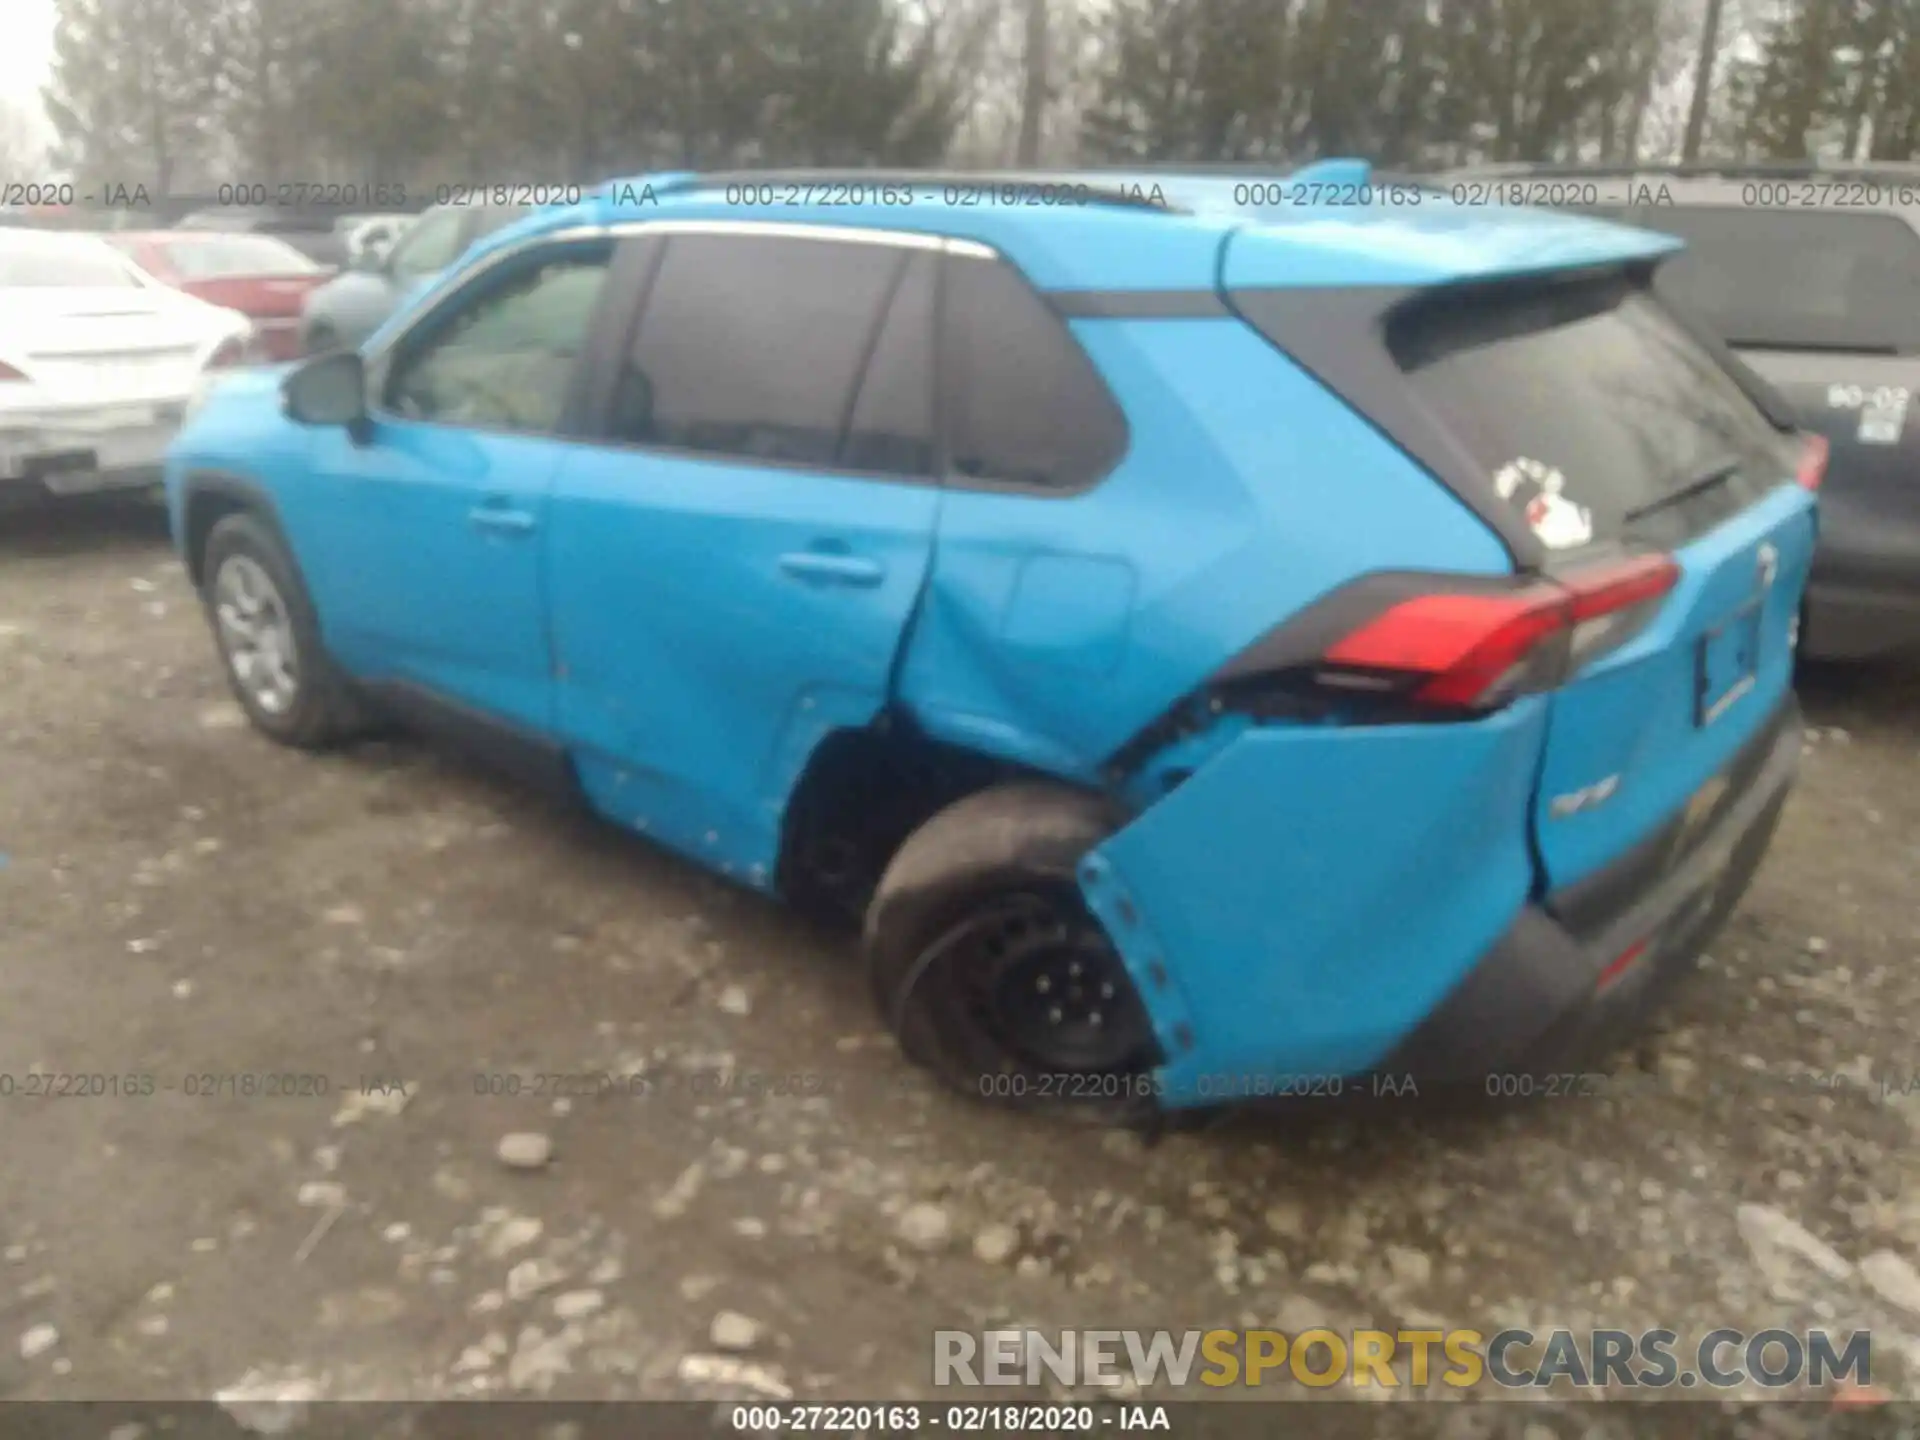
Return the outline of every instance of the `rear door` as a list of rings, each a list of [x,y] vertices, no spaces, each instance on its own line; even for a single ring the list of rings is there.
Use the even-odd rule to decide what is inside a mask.
[[[1791,685],[1793,631],[1815,539],[1812,496],[1794,483],[1797,451],[1646,289],[1624,279],[1519,289],[1479,304],[1415,311],[1390,332],[1397,357],[1422,403],[1440,415],[1550,550],[1550,572],[1637,551],[1669,552],[1681,569],[1677,586],[1664,600],[1618,623],[1639,625],[1637,632],[1581,635],[1575,656],[1592,655],[1552,697],[1548,737],[1535,806],[1536,848],[1549,890],[1583,879],[1684,811],[1767,725]]]
[[[569,454],[555,481],[548,599],[560,676],[559,717],[586,789],[603,810],[745,882],[770,886],[787,795],[820,740],[836,728],[865,726],[886,703],[897,653],[929,565],[941,495],[933,480],[933,312],[938,246],[850,231],[717,228],[624,243],[660,247],[640,319],[620,353],[605,357],[595,446]]]
[[[1816,579],[1843,588],[1920,590],[1920,237],[1914,212],[1686,206],[1637,213],[1633,221],[1687,238],[1690,249],[1662,271],[1660,282],[1708,322],[1790,402],[1803,424],[1827,437],[1832,451],[1821,503],[1823,540]]]

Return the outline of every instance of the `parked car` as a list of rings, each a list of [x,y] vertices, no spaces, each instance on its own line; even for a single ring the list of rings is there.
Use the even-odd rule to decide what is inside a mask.
[[[386,319],[406,296],[433,283],[470,245],[526,214],[524,206],[491,207],[446,205],[434,207],[412,222],[384,255],[363,255],[352,267],[308,296],[303,313],[303,344],[308,354],[358,345]]]
[[[246,317],[160,285],[101,240],[86,235],[0,228],[0,497],[32,498],[157,484],[162,457],[192,393],[205,374],[242,364],[248,357],[250,327]]]
[[[278,361],[300,356],[300,309],[305,296],[334,274],[273,235],[169,230],[114,234],[106,239],[143,269],[166,284],[214,304],[240,312],[252,320],[261,357]]]
[[[256,234],[278,238],[319,264],[339,269],[345,265],[348,257],[344,240],[334,229],[331,215],[272,207],[216,206],[189,212],[173,228],[188,231],[212,231]]]
[[[170,455],[171,523],[240,703],[265,734],[296,747],[333,745],[382,712],[454,734],[728,878],[860,918],[878,1008],[911,1055],[962,1091],[1004,1103],[1186,1108],[1258,1094],[1333,1093],[1356,1074],[1442,1079],[1575,1065],[1690,961],[1742,893],[1770,839],[1803,747],[1791,684],[1793,632],[1814,544],[1819,447],[1777,426],[1644,282],[1677,241],[1576,216],[1454,207],[1430,193],[1378,205],[1235,207],[1232,180],[1211,176],[984,177],[855,173],[672,176],[620,185],[492,235],[364,345],[215,386]],[[732,202],[764,185],[863,195],[867,203],[777,211]],[[1305,194],[1367,174],[1349,161],[1291,177]],[[1044,184],[1072,205],[968,204]]]
[[[1467,185],[1539,183],[1549,196],[1598,214],[1683,237],[1688,252],[1660,273],[1664,290],[1709,325],[1785,398],[1803,425],[1827,438],[1832,450],[1802,649],[1816,658],[1856,659],[1920,647],[1920,164],[1823,167],[1807,164],[1651,168],[1632,171],[1531,167],[1459,173],[1451,179]]]

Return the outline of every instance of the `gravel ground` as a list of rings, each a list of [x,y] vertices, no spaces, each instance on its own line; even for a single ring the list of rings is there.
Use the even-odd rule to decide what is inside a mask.
[[[1874,1329],[1876,1382],[1907,1396],[1920,1384],[1920,1179],[1912,1129],[1919,1111],[1920,673],[1884,668],[1812,676],[1805,689],[1814,725],[1801,787],[1759,880],[1700,974],[1596,1094],[1519,1105],[1394,1100],[1232,1120],[1158,1141],[998,1113],[937,1092],[880,1034],[850,949],[665,856],[407,741],[317,759],[279,749],[247,729],[225,693],[201,615],[149,509],[122,507],[0,520],[0,1089],[0,1376],[4,1397],[203,1397],[236,1385],[292,1380],[319,1397],[676,1396],[787,1390],[802,1398],[926,1396],[934,1328],[1378,1324]],[[26,1097],[34,1074],[118,1077],[119,1095]],[[565,1077],[646,1072],[647,1094],[609,1093]],[[497,1151],[515,1133],[529,1152],[511,1169]]]

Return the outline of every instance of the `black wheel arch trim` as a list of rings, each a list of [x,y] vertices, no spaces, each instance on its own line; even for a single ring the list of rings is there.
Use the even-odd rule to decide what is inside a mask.
[[[200,582],[200,556],[191,544],[188,523],[196,505],[203,497],[217,496],[256,516],[269,526],[281,544],[298,564],[298,556],[280,519],[278,508],[267,489],[251,478],[231,471],[210,468],[190,470],[182,478],[176,549],[196,587]]]

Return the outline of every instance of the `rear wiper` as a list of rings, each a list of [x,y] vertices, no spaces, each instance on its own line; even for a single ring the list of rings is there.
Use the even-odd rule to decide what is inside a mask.
[[[1661,497],[1626,512],[1623,517],[1624,522],[1629,524],[1695,496],[1727,481],[1739,472],[1742,462],[1737,458],[1725,458],[1717,461],[1690,480]]]
[[[1784,352],[1854,354],[1876,356],[1896,356],[1902,353],[1900,345],[1884,342],[1865,342],[1846,340],[1813,339],[1743,338],[1728,335],[1725,342],[1731,346],[1749,349],[1760,349]]]

